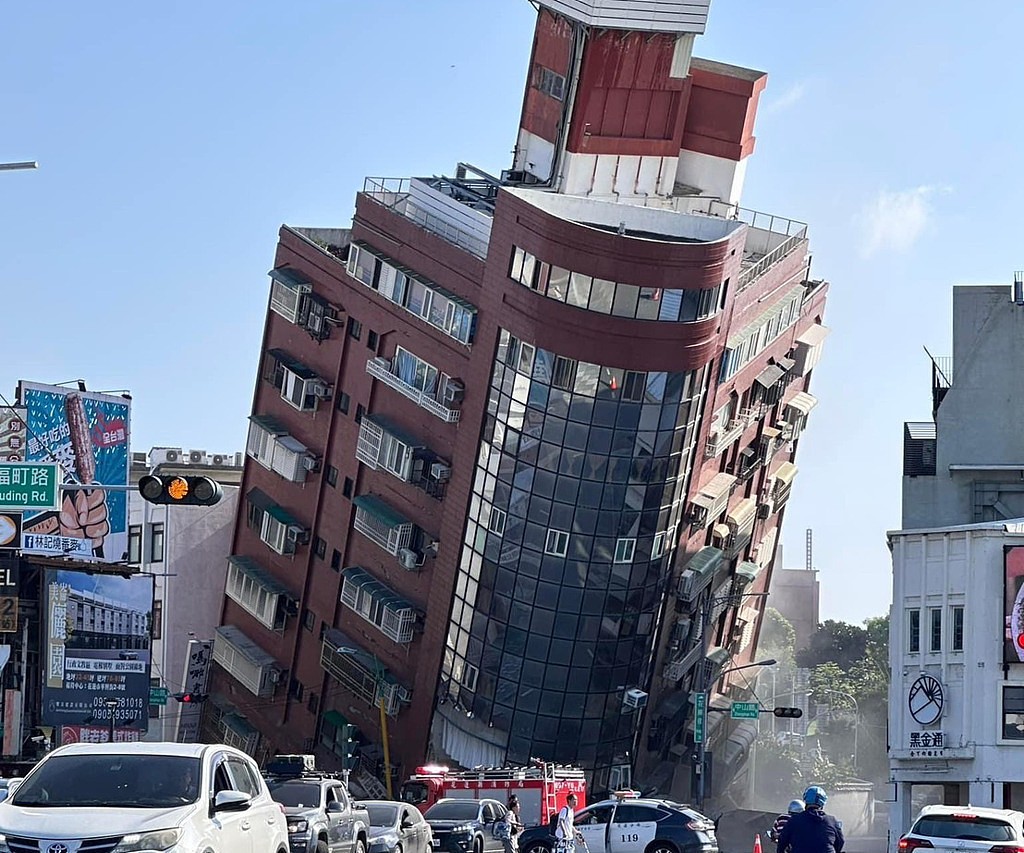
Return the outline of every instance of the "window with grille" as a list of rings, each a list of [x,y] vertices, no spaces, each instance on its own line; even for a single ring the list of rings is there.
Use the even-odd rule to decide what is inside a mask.
[[[377,628],[396,643],[405,644],[413,640],[413,629],[416,619],[413,608],[380,583],[361,570],[347,570],[344,576],[340,598],[343,605],[347,607]]]
[[[226,595],[238,604],[266,627],[275,630],[281,627],[277,619],[278,607],[278,595],[269,591],[254,578],[241,570],[236,564],[229,562],[226,583]]]

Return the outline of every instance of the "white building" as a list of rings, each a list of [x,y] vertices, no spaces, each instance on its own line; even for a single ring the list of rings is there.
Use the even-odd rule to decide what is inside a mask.
[[[890,824],[894,839],[907,831],[913,819],[913,785],[943,785],[945,804],[1024,809],[1024,663],[1003,663],[1007,629],[1004,614],[1004,555],[1024,546],[1024,520],[889,533],[895,574],[890,629],[892,672],[889,709],[890,766],[896,789]]]
[[[1015,626],[1024,634],[1024,601],[1019,588],[1024,578],[1024,431],[1018,426],[1024,419],[1024,274],[1018,273],[1013,285],[954,286],[952,356],[932,359],[932,420],[904,424],[902,530],[890,533],[894,575],[890,633],[890,768],[896,789],[889,830],[897,836],[908,830],[918,803],[913,800],[915,786],[943,786],[927,791],[927,802],[1024,809],[1024,644],[1018,648],[1009,636]]]
[[[189,639],[212,639],[219,620],[237,505],[238,487],[242,471],[242,453],[209,454],[204,451],[188,451],[177,448],[154,448],[147,454],[133,452],[132,481],[147,473],[182,473],[207,475],[222,484],[223,498],[214,506],[170,506],[149,504],[135,491],[129,492],[129,562],[155,578],[151,683],[172,693],[182,692]],[[176,740],[180,704],[170,697],[166,706],[150,705],[149,729],[144,739],[149,741]]]

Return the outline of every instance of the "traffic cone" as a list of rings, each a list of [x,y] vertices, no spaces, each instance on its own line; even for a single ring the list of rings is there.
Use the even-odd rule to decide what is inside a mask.
[[[762,846],[760,834],[759,833],[755,835],[753,849],[753,853],[762,853]]]

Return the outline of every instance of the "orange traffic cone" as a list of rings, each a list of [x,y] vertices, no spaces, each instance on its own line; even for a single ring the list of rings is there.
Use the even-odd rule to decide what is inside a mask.
[[[753,848],[753,853],[762,853],[762,846],[760,834],[756,834],[755,836]]]

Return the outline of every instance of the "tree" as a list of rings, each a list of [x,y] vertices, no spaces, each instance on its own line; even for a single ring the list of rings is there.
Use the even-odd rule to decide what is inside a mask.
[[[796,652],[796,660],[798,667],[813,668],[823,663],[830,662],[837,664],[841,669],[846,670],[865,657],[868,647],[868,629],[840,621],[825,620],[810,638],[807,647]]]
[[[777,660],[781,664],[792,664],[796,641],[796,634],[793,626],[776,608],[768,607],[764,614],[758,646],[759,656]]]

